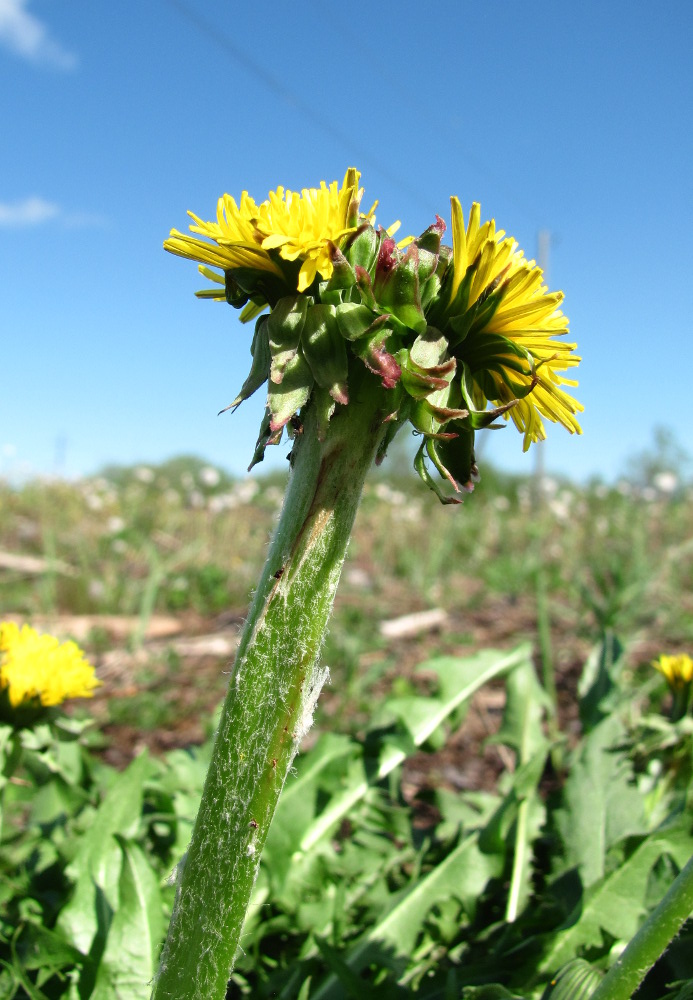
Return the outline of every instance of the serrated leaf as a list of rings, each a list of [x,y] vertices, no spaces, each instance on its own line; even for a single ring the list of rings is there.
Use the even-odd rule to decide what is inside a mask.
[[[552,935],[553,939],[538,971],[551,974],[585,949],[603,947],[604,931],[618,941],[627,941],[635,934],[642,920],[649,875],[657,860],[664,854],[671,854],[681,868],[687,862],[693,850],[693,839],[687,829],[672,829],[648,836],[619,867],[591,888],[562,927]]]
[[[70,965],[81,964],[84,960],[84,956],[60,933],[49,929],[39,924],[27,924],[19,938],[17,946],[24,968],[57,971]]]
[[[502,870],[502,859],[495,855],[484,854],[479,848],[477,834],[472,834],[461,842],[445,859],[423,878],[413,881],[411,886],[398,895],[388,912],[348,951],[345,960],[350,969],[357,971],[364,967],[375,949],[381,956],[383,948],[394,956],[410,957],[428,912],[440,899],[449,899],[451,895],[458,899],[469,913],[473,913],[477,901],[490,879],[498,876]],[[331,975],[314,994],[312,1000],[323,1000],[330,995],[335,978]]]
[[[517,752],[519,762],[523,764],[547,747],[547,740],[543,731],[543,718],[550,705],[548,697],[539,682],[531,662],[527,661],[509,674],[506,684],[507,696],[501,727],[498,732],[489,742],[506,744]]]
[[[632,779],[632,768],[627,757],[613,749],[625,736],[624,725],[614,713],[603,720],[584,739],[574,754],[569,775],[564,788],[565,808],[558,813],[557,821],[564,843],[564,869],[577,867],[584,887],[588,888],[605,874],[607,852],[612,845],[625,836],[643,834],[646,829],[643,800]]]
[[[411,738],[416,746],[422,745],[440,725],[481,687],[490,680],[501,676],[527,660],[531,649],[525,645],[509,652],[487,650],[470,657],[438,657],[419,664],[418,671],[437,674],[439,685],[439,699],[422,699],[422,711],[410,727]],[[377,766],[368,774],[364,773],[333,798],[327,807],[305,830],[300,845],[301,851],[306,852],[335,827],[356,803],[365,796],[369,788],[380,781],[406,759],[407,752],[399,746],[389,745],[384,748]]]
[[[607,633],[601,642],[592,649],[585,663],[578,687],[580,716],[584,732],[591,730],[609,712],[611,697],[615,688],[615,667],[623,654],[623,648],[617,637]]]

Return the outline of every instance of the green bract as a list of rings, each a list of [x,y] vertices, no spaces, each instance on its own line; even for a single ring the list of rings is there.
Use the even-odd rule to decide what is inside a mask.
[[[474,456],[474,429],[490,426],[506,406],[481,411],[474,406],[467,367],[451,354],[449,337],[427,321],[427,308],[436,305],[451,261],[450,248],[440,247],[445,224],[440,219],[403,250],[387,232],[365,221],[340,247],[331,245],[332,274],[328,281],[317,278],[306,292],[273,299],[268,293],[268,274],[258,271],[256,286],[249,271],[226,270],[226,298],[232,305],[244,305],[248,297],[267,301],[271,311],[258,317],[251,349],[251,372],[231,406],[237,406],[266,382],[269,386],[266,412],[252,464],[262,460],[266,445],[278,443],[287,424],[291,435],[303,424],[302,411],[307,405],[319,408],[318,432],[323,435],[336,406],[349,405],[349,368],[360,363],[374,374],[373,391],[387,393],[388,429],[379,460],[397,431],[407,422],[423,438],[414,465],[425,482],[446,502],[459,502],[457,494],[472,489],[477,472]],[[446,494],[432,475],[429,466],[453,488]]]
[[[344,406],[357,405],[348,388],[357,366],[376,376],[362,390],[380,396],[388,427],[379,451],[379,459],[398,430],[408,422],[422,439],[415,461],[417,471],[444,503],[459,502],[460,493],[471,490],[477,475],[474,453],[474,432],[494,425],[499,415],[511,420],[524,435],[524,448],[545,437],[544,418],[561,424],[572,433],[582,433],[575,415],[583,407],[562,388],[578,384],[564,374],[579,363],[573,345],[559,341],[568,331],[568,320],[559,309],[563,293],[549,293],[542,272],[492,220],[482,223],[479,203],[473,203],[466,226],[459,199],[451,197],[452,247],[440,244],[446,227],[440,216],[422,235],[396,244],[390,231],[376,226],[374,212],[360,213],[359,172],[349,167],[343,183],[292,192],[280,187],[259,205],[244,191],[239,204],[228,194],[219,199],[216,221],[205,222],[193,213],[192,237],[173,230],[163,246],[172,253],[201,262],[200,271],[217,286],[199,293],[202,297],[224,300],[241,311],[241,321],[257,320],[251,370],[232,407],[269,382],[267,406],[252,464],[262,460],[267,445],[279,443],[288,424],[290,434],[302,429],[308,407],[317,407],[316,432],[325,440],[331,418]]]

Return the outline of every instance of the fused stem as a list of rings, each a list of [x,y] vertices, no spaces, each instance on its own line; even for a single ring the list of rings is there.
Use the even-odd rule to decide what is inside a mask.
[[[617,961],[591,996],[591,1000],[630,1000],[642,980],[678,933],[682,925],[693,913],[693,856],[679,874],[662,900],[629,943]]]
[[[282,513],[242,635],[189,848],[179,868],[176,900],[152,1000],[223,1000],[266,837],[281,789],[303,736],[310,727],[318,694],[328,674],[317,663],[365,478],[384,433],[383,419],[387,412],[378,383],[366,372],[360,377],[350,377],[351,402],[330,421],[325,441],[318,441],[315,407],[308,407],[305,427],[296,432],[290,477]]]

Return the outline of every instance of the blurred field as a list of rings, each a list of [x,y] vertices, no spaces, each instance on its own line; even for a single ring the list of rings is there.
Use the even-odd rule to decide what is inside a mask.
[[[693,638],[693,491],[665,473],[649,483],[580,487],[550,479],[510,479],[485,468],[481,484],[461,508],[442,507],[403,463],[395,462],[396,472],[374,474],[367,486],[345,569],[324,657],[333,677],[316,717],[317,727],[360,732],[376,699],[411,691],[413,666],[435,652],[467,653],[490,646],[509,648],[526,637],[534,642],[539,670],[554,664],[564,729],[570,731],[575,682],[588,650],[605,632],[615,632],[626,645],[628,669],[641,672],[647,690],[650,659],[662,652],[692,651]],[[156,751],[201,742],[212,729],[215,709],[223,695],[238,633],[284,493],[282,475],[259,475],[239,482],[194,458],[180,458],[156,467],[115,468],[79,482],[33,481],[16,488],[0,481],[0,606],[1,614],[78,640],[88,652],[104,685],[88,708],[98,718],[107,760],[122,765],[146,744]],[[494,770],[493,750],[478,751],[500,710],[489,691],[457,741],[439,758],[440,778],[452,784],[484,782],[484,767]],[[433,615],[399,623],[401,617],[426,610]],[[463,769],[464,758],[478,774]]]

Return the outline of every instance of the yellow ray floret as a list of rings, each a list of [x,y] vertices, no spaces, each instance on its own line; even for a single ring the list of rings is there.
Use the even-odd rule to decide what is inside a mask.
[[[582,433],[575,415],[584,407],[561,388],[578,384],[560,373],[578,365],[581,359],[572,353],[577,345],[554,339],[568,334],[568,318],[558,309],[564,297],[561,292],[551,293],[543,282],[543,271],[532,261],[528,261],[512,239],[496,229],[493,219],[482,224],[479,203],[473,203],[466,228],[459,199],[452,197],[453,260],[448,309],[452,317],[460,308],[464,312],[480,308],[486,299],[495,303],[493,310],[481,329],[472,327],[473,333],[456,352],[463,361],[467,349],[482,361],[472,373],[478,385],[483,383],[485,397],[495,406],[517,401],[504,417],[512,420],[524,436],[524,451],[532,442],[546,438],[542,417],[561,424],[572,433]],[[466,277],[469,286],[463,303],[455,301]],[[512,344],[518,345],[526,359],[524,363],[511,349]],[[509,342],[504,353],[499,336]]]
[[[45,707],[58,705],[68,698],[92,697],[94,689],[102,683],[96,679],[93,667],[88,663],[79,647],[72,641],[60,643],[58,639],[49,635],[40,635],[28,625],[21,626],[11,622],[0,623],[0,690],[7,689],[10,704],[15,708],[23,703],[37,700]]]
[[[171,252],[223,270],[246,268],[268,271],[282,276],[279,258],[288,261],[302,261],[297,281],[297,289],[300,293],[308,288],[318,274],[325,280],[332,276],[333,267],[329,244],[338,242],[359,225],[358,205],[362,192],[358,187],[360,173],[353,168],[348,168],[340,189],[336,180],[328,186],[323,180],[319,188],[304,189],[299,193],[278,187],[259,205],[244,191],[238,204],[230,195],[224,195],[218,202],[216,222],[205,222],[192,213],[188,213],[194,221],[189,230],[207,238],[203,240],[173,230],[163,246]],[[222,293],[212,291],[210,297],[222,298]]]
[[[693,660],[687,654],[669,655],[662,654],[657,660],[653,661],[652,666],[663,674],[671,688],[682,688],[693,682]]]

